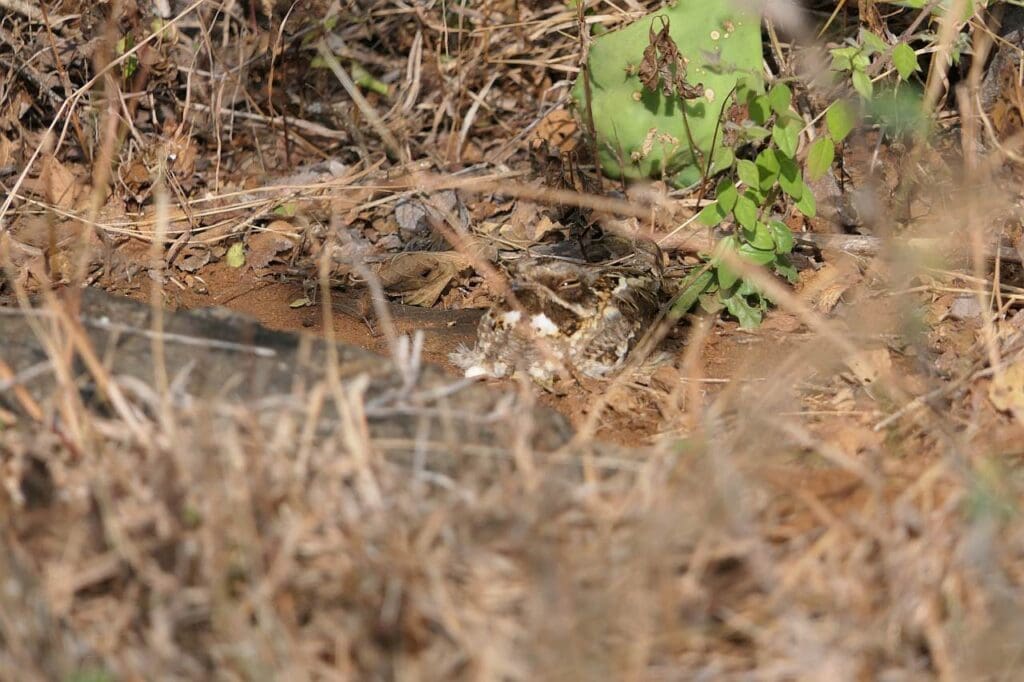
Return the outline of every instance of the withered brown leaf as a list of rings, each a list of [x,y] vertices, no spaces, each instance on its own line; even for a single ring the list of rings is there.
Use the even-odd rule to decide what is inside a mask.
[[[677,96],[683,99],[692,99],[703,95],[704,89],[702,84],[692,86],[686,82],[686,62],[669,32],[670,23],[667,17],[659,16],[662,24],[661,30],[655,34],[654,21],[649,30],[649,43],[645,49],[638,72],[638,76],[646,89],[653,92],[660,90],[665,97]]]

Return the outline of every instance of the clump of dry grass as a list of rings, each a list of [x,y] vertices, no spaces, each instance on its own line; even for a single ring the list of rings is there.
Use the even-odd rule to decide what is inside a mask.
[[[328,429],[307,429],[317,390],[256,402],[163,400],[123,381],[139,425],[130,429],[118,415],[58,391],[48,400],[43,424],[16,413],[2,430],[3,607],[0,611],[0,670],[5,678],[71,679],[87,670],[103,670],[107,680],[136,677],[441,678],[528,679],[561,677],[638,678],[736,677],[853,679],[923,675],[962,680],[972,674],[1011,673],[1019,650],[1021,533],[1015,510],[1020,478],[1000,460],[967,452],[973,435],[932,430],[941,413],[902,426],[864,452],[868,473],[786,459],[819,451],[822,463],[847,444],[813,436],[801,419],[774,417],[792,402],[792,373],[773,378],[772,389],[729,391],[712,404],[692,437],[633,452],[591,443],[546,455],[430,451],[425,470],[409,462],[407,447],[353,437],[367,428],[341,419]]]

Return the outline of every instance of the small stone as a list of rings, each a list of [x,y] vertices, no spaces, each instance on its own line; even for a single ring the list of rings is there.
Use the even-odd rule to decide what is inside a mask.
[[[977,297],[973,295],[964,295],[956,298],[951,305],[949,309],[949,317],[956,320],[964,320],[975,319],[981,316],[982,312],[980,304]]]

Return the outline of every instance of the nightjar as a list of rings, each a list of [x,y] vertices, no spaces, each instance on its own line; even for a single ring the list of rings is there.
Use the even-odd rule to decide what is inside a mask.
[[[463,368],[467,377],[483,376],[499,378],[522,372],[541,384],[549,384],[557,377],[576,372],[589,377],[602,377],[621,367],[628,353],[653,321],[658,310],[662,279],[661,255],[656,245],[647,241],[631,249],[630,256],[606,263],[595,263],[551,257],[526,257],[511,266],[511,288],[515,300],[502,300],[486,312],[479,324],[475,349],[461,348],[450,356],[453,362]]]

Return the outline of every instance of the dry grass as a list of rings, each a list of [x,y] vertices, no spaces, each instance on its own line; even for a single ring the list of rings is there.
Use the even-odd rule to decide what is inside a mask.
[[[1003,209],[1018,199],[993,160],[967,144],[959,195],[913,228],[917,235],[972,249],[960,262],[886,248],[871,260],[829,252],[825,268],[796,294],[779,290],[777,320],[791,318],[799,332],[744,336],[720,325],[695,326],[660,423],[644,449],[616,448],[585,434],[552,451],[532,450],[526,438],[471,447],[371,436],[362,377],[342,378],[331,362],[319,376],[258,400],[184,395],[154,341],[155,388],[109,371],[110,349],[92,345],[49,286],[97,282],[114,289],[152,280],[152,300],[195,281],[173,263],[183,254],[268,230],[279,205],[299,204],[304,216],[283,231],[301,242],[290,265],[310,277],[363,276],[338,225],[367,229],[398,201],[438,187],[472,187],[471,209],[517,197],[580,205],[644,219],[663,209],[670,217],[641,225],[664,237],[691,215],[694,197],[661,195],[642,205],[542,188],[530,163],[530,138],[546,114],[562,108],[581,53],[577,13],[561,3],[480,0],[464,3],[344,2],[337,27],[319,49],[359,62],[392,87],[389,97],[353,95],[338,69],[308,69],[328,3],[302,3],[267,20],[263,5],[173,4],[177,19],[160,30],[126,4],[121,21],[111,21],[96,4],[46,3],[46,11],[0,0],[0,166],[6,197],[0,209],[0,295],[23,304],[37,292],[38,365],[17,365],[0,349],[0,680],[262,679],[1015,680],[1024,662],[1024,552],[1021,376],[1020,289],[1009,266],[983,258]],[[402,389],[393,396],[394,419],[427,419],[429,409],[412,402],[416,352],[394,345]],[[588,21],[622,22],[655,2],[585,3],[596,12]],[[728,377],[712,376],[702,357],[748,341]],[[445,236],[466,250],[475,236],[452,218]],[[963,296],[981,301],[977,317],[950,315]],[[345,164],[327,176],[305,165],[326,158]],[[119,37],[134,35],[135,53],[116,55]],[[117,258],[141,242],[144,255],[132,265]],[[515,431],[525,413],[495,413]],[[121,68],[134,54],[142,66],[127,78]],[[956,112],[970,129],[971,102]],[[54,378],[49,390],[38,390],[40,373]],[[0,310],[0,332],[16,312]]]

